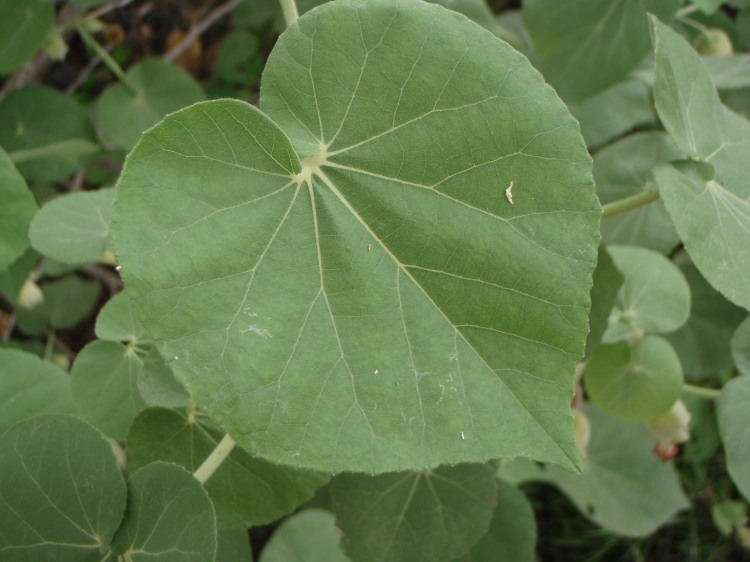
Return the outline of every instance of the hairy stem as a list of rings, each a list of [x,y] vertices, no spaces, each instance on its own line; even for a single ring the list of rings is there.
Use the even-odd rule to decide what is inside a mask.
[[[688,384],[684,383],[682,389],[683,393],[710,399],[715,399],[719,397],[722,391],[715,389],[711,389]]]
[[[221,465],[231,452],[236,443],[228,434],[226,434],[193,475],[201,484],[205,483]]]
[[[135,95],[140,95],[141,91],[129,80],[120,66],[111,56],[107,50],[101,45],[97,41],[85,27],[84,22],[79,22],[76,26],[77,31],[85,43],[91,48],[126,87]]]
[[[280,2],[284,17],[287,28],[296,22],[299,16],[295,0],[280,0]]]
[[[653,189],[607,204],[603,205],[603,218],[619,214],[640,207],[658,199],[659,197],[659,193],[657,189]]]

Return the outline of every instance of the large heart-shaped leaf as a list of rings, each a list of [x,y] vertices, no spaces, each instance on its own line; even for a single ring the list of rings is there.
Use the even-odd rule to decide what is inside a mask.
[[[592,271],[596,260],[600,208],[593,192],[590,161],[573,118],[524,57],[475,24],[441,7],[411,0],[351,1],[333,2],[307,13],[281,37],[267,63],[261,95],[263,113],[244,103],[226,100],[199,104],[172,115],[145,135],[129,158],[120,181],[113,221],[113,239],[124,277],[144,325],[198,403],[243,446],[270,460],[329,471],[385,471],[522,455],[574,467],[578,463],[569,409],[573,369],[584,348]]]

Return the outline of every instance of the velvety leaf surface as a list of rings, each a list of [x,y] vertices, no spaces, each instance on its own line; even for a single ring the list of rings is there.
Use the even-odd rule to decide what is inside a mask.
[[[600,346],[587,364],[584,374],[585,387],[592,400],[609,414],[631,421],[645,421],[656,417],[668,411],[679,396],[682,389],[683,379],[682,367],[675,351],[667,341],[657,336],[648,336],[632,344],[621,342]]]
[[[38,262],[39,254],[30,248],[4,270],[0,270],[0,292],[4,293],[10,301],[16,303],[19,299],[21,290],[26,280]]]
[[[645,132],[630,135],[606,147],[597,153],[594,158],[594,177],[600,201],[605,204],[657,188],[650,172],[655,164],[680,158],[681,154],[670,139],[662,133],[652,132]],[[667,254],[679,244],[679,238],[661,199],[624,213],[607,217],[602,222],[602,239],[608,244],[638,245]]]
[[[29,245],[28,234],[29,225],[38,208],[35,200],[25,181],[8,157],[4,150],[0,146],[0,223],[3,227],[0,231],[0,271],[5,269],[23,254]]]
[[[42,334],[48,327],[56,329],[68,329],[78,324],[86,316],[97,301],[102,286],[97,282],[84,280],[74,275],[70,275],[63,278],[45,282],[41,287],[44,298],[43,302],[30,310],[22,308],[17,309],[16,314],[18,325],[23,331],[29,334]]]
[[[738,54],[729,56],[702,57],[701,61],[708,72],[713,83],[718,90],[730,90],[750,87],[750,54]]]
[[[585,356],[590,357],[600,343],[603,335],[607,328],[610,315],[623,282],[624,278],[615,265],[607,250],[604,246],[600,246],[596,268],[593,277],[594,281],[591,292],[592,305],[589,318],[590,329],[587,339]]]
[[[0,559],[20,562],[46,560],[77,562],[100,561],[122,518],[126,500],[126,488],[110,445],[101,433],[82,420],[67,415],[47,414],[17,423],[0,437]]]
[[[705,180],[698,174],[680,170],[669,164],[664,164],[655,168],[654,172],[662,197],[689,254],[696,265],[709,282],[731,301],[749,310],[750,308],[750,206],[750,183],[744,190],[746,194],[731,191],[727,186],[713,180]]]
[[[271,522],[288,513],[311,497],[315,489],[326,483],[329,477],[323,474],[275,465],[262,459],[254,458],[243,449],[236,447],[228,458],[206,483],[205,487],[215,507],[219,528],[244,528]],[[127,447],[129,466],[137,468],[157,460],[175,462],[193,473],[214,449],[223,436],[220,432],[204,426],[198,421],[191,421],[178,411],[164,408],[148,408],[137,416],[128,434]]]
[[[435,562],[452,560],[466,552],[487,529],[496,503],[497,483],[492,465],[466,464],[449,467],[445,466],[433,470],[384,474],[376,476],[345,474],[336,476],[332,484],[331,493],[336,520],[344,535],[344,549],[353,560],[362,561],[414,562],[425,561]]]
[[[724,113],[718,94],[698,55],[684,38],[652,16],[651,21],[655,53],[654,85],[653,89],[656,108],[662,122],[675,144],[688,155],[705,159],[720,148],[726,134]]]
[[[16,69],[28,59],[40,48],[53,24],[55,13],[54,6],[46,0],[0,0],[0,74],[5,74]]]
[[[590,163],[573,118],[522,56],[462,16],[423,2],[392,0],[374,3],[355,0],[328,4],[306,14],[282,36],[270,57],[262,80],[261,107],[274,121],[240,101],[202,103],[172,115],[146,134],[131,155],[119,184],[113,227],[118,260],[142,321],[196,401],[241,444],[267,459],[332,472],[346,470],[375,472],[522,455],[573,466],[578,462],[569,410],[574,365],[584,350],[592,273],[597,251],[599,210],[590,177]],[[514,181],[512,205],[503,192]]]
[[[487,531],[471,549],[468,553],[459,559],[462,562],[533,562],[535,558],[535,549],[537,534],[537,528],[533,509],[523,492],[513,485],[501,480],[498,484],[497,505],[495,509]]]
[[[124,441],[129,426],[136,413],[147,405],[138,392],[137,380],[144,363],[132,347],[115,342],[96,340],[86,345],[77,356],[71,370],[71,383],[75,401],[83,417],[108,436],[118,441]]]
[[[523,4],[524,20],[535,45],[539,65],[545,77],[562,97],[576,102],[606,89],[639,64],[650,48],[647,13],[651,13],[666,21],[672,17],[682,2],[678,0],[568,0],[563,2],[556,0],[526,0]]]
[[[243,529],[242,530],[220,531],[217,533],[218,545],[216,556],[216,562],[253,562],[253,556],[247,530]]]
[[[734,331],[747,314],[746,310],[733,304],[709,284],[683,251],[675,257],[674,262],[678,266],[689,283],[691,296],[690,315],[686,323],[678,330],[665,336],[677,351],[687,378],[698,379],[711,375],[717,375],[732,368],[732,353],[729,345]]]
[[[93,191],[83,191],[56,198],[46,203],[34,217],[29,232],[29,237],[34,248],[41,253],[66,263],[85,263],[99,260],[109,245],[109,227],[110,213],[114,195],[114,189],[100,189]]]
[[[684,324],[690,313],[690,288],[681,272],[670,260],[658,253],[638,246],[608,246],[608,250],[617,268],[624,275],[624,283],[620,290],[610,317],[608,328],[603,337],[603,341],[610,342],[621,340],[630,336],[644,333],[659,334],[672,332]]]
[[[117,342],[131,342],[137,344],[151,341],[136,316],[127,290],[123,290],[107,301],[97,316],[95,327],[96,336],[100,339]]]
[[[177,407],[188,406],[191,402],[190,397],[186,389],[175,377],[172,371],[155,348],[150,348],[143,358],[143,367],[137,381],[137,386],[142,397],[149,405],[171,407]]]
[[[589,98],[579,104],[569,104],[572,115],[578,120],[581,126],[581,132],[589,148],[595,148],[639,125],[649,123],[655,120],[655,112],[653,111],[649,88],[639,79],[629,79],[617,83],[606,90]]]
[[[297,513],[284,521],[276,530],[264,548],[259,559],[260,562],[348,562],[349,560],[341,548],[341,535],[337,530],[334,516],[329,512],[319,509],[307,509]]]
[[[44,413],[76,414],[76,409],[70,387],[69,375],[48,361],[44,361],[34,355],[17,350],[0,349],[0,434],[17,422]]]
[[[214,559],[217,550],[216,525],[213,506],[206,492],[198,481],[183,468],[172,464],[156,462],[137,470],[128,481],[128,503],[124,519],[113,541],[112,550],[132,562],[155,560],[166,562],[203,562]]]
[[[679,478],[672,462],[662,462],[652,451],[654,440],[643,425],[630,423],[608,416],[595,407],[589,407],[585,410],[592,423],[592,434],[582,474],[577,475],[552,466],[548,467],[548,474],[557,486],[570,497],[582,513],[599,525],[618,534],[634,537],[648,535],[667,522],[679,511],[690,505],[680,486]]]
[[[718,418],[719,428],[727,458],[727,468],[732,479],[740,492],[750,502],[750,433],[748,429],[750,425],[750,376],[741,376],[732,380],[723,387],[721,395],[718,400]]]
[[[748,317],[738,326],[731,339],[731,349],[732,357],[737,368],[743,375],[750,375],[750,317]]]
[[[96,141],[94,130],[83,109],[72,99],[54,89],[38,86],[28,86],[11,91],[0,103],[0,145],[11,155],[16,151],[25,151],[27,160],[17,166],[22,175],[29,180],[42,181],[52,181],[65,178],[81,167],[87,154],[70,158],[58,143],[71,140],[92,142]],[[38,149],[42,154],[47,147],[52,147],[51,154],[28,160],[28,151]]]
[[[534,461],[523,458],[517,458],[512,460],[506,459],[501,460],[496,474],[498,478],[502,480],[517,486],[530,481],[544,480],[546,475],[541,465]]]
[[[157,59],[151,59],[138,63],[126,72],[127,80],[139,91],[134,92],[121,82],[108,87],[99,99],[96,106],[97,122],[103,130],[105,137],[128,149],[134,146],[143,132],[151,127],[167,114],[204,99],[204,94],[199,84],[186,71],[171,63]]]

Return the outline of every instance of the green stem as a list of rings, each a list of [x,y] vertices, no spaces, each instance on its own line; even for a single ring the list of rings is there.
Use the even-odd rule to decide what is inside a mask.
[[[280,2],[284,17],[287,29],[296,22],[299,16],[295,0],[280,0]]]
[[[695,12],[696,12],[700,9],[698,5],[694,4],[690,4],[677,11],[675,18],[679,20]]]
[[[659,193],[657,189],[653,189],[607,204],[603,205],[603,218],[618,214],[640,207],[658,199],[659,197]]]
[[[44,351],[43,358],[48,361],[51,361],[55,350],[55,339],[56,335],[53,330],[48,330],[47,334],[47,338]]]
[[[688,384],[684,382],[682,389],[683,393],[710,399],[715,399],[720,396],[721,392],[720,390],[706,388]]]
[[[135,95],[141,95],[141,91],[129,80],[125,73],[116,61],[111,56],[107,50],[99,44],[96,40],[86,28],[84,22],[78,22],[76,29],[79,34],[84,41],[101,59],[125,86]]]
[[[193,475],[201,484],[205,483],[221,465],[226,458],[230,454],[236,443],[228,434],[226,434]]]

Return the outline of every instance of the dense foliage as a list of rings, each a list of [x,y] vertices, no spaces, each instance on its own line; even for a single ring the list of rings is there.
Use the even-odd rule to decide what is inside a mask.
[[[531,0],[485,4],[485,0],[241,0],[194,2],[0,0],[0,560],[68,560],[455,561],[618,559],[740,560],[750,549],[750,183],[750,2],[743,0]]]

